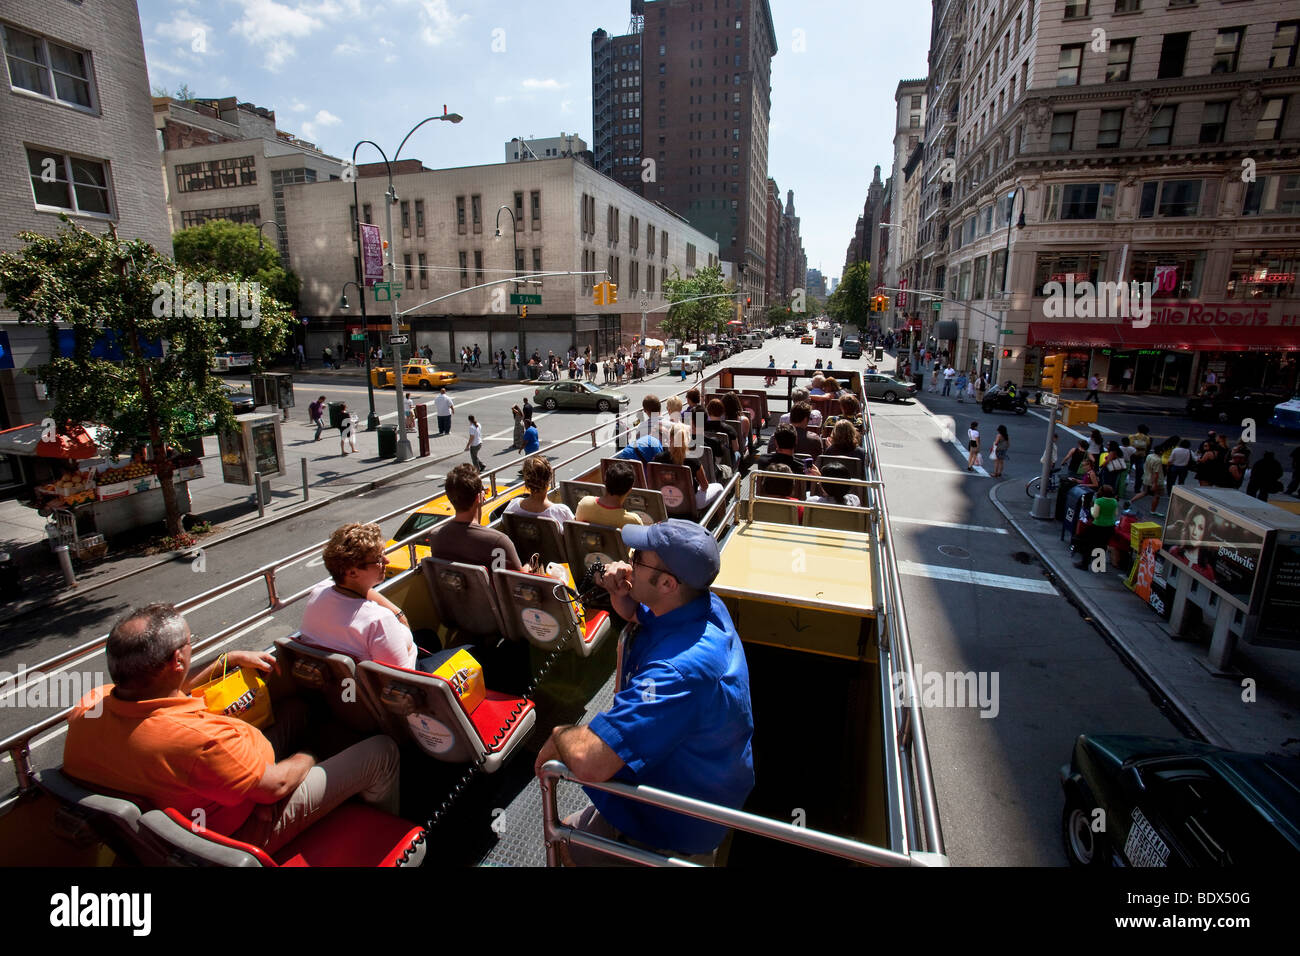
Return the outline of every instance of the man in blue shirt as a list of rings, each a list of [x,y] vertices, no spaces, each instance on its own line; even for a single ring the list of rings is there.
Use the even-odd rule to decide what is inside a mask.
[[[609,564],[599,582],[610,594],[614,611],[640,627],[626,645],[613,706],[584,726],[557,726],[537,757],[535,770],[551,759],[561,759],[582,781],[614,781],[645,785],[739,809],[754,786],[751,740],[753,729],[748,672],[743,647],[723,602],[707,590],[721,568],[718,547],[712,536],[695,521],[670,520],[645,527],[630,525],[623,529],[623,542],[634,549],[631,563]],[[593,806],[564,822],[576,828],[647,849],[710,864],[727,828],[588,788]],[[609,856],[587,856],[593,862],[611,863]],[[580,850],[574,847],[570,855],[582,863]]]
[[[531,418],[526,416],[524,422],[524,446],[523,450],[525,454],[534,454],[540,450],[540,445],[538,431],[534,423]]]

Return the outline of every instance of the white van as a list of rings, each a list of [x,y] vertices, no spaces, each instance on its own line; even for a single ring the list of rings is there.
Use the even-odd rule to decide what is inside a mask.
[[[815,330],[814,337],[814,345],[818,348],[824,347],[829,348],[833,347],[834,339],[834,334],[832,329],[828,327],[820,327]]]
[[[762,347],[765,340],[763,332],[750,332],[745,334],[744,338],[748,348],[758,349]]]

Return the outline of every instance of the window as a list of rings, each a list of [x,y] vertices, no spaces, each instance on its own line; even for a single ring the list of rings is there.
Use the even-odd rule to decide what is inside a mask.
[[[404,253],[403,258],[405,281],[405,288],[410,289],[414,288],[413,274],[412,269],[412,256]]]
[[[363,217],[366,224],[373,224],[372,211],[372,207],[370,203],[363,203]]]
[[[257,185],[255,156],[213,160],[176,166],[177,188],[178,192],[188,192]]]
[[[1255,182],[1248,185],[1243,208],[1243,215],[1300,215],[1300,175],[1270,175],[1259,177]]]
[[[1148,146],[1170,145],[1176,110],[1176,105],[1162,107],[1155,112],[1148,131],[1147,142]]]
[[[1182,76],[1190,33],[1173,33],[1164,35],[1163,40],[1157,78],[1174,78]]]
[[[471,196],[471,207],[473,230],[476,233],[482,233],[482,202],[480,194]]]
[[[1281,22],[1277,25],[1269,63],[1269,69],[1288,68],[1296,64],[1297,41],[1300,33],[1300,21]]]
[[[1050,282],[1065,283],[1071,279],[1078,285],[1086,281],[1095,283],[1105,278],[1108,256],[1105,252],[1061,253],[1039,253],[1036,260],[1034,287],[1036,295],[1045,295],[1044,288]]]
[[[401,225],[404,237],[410,237],[410,206],[408,201],[401,201],[400,208]]]
[[[1198,215],[1203,182],[1197,178],[1190,180],[1170,180],[1145,182],[1142,187],[1139,218],[1166,217],[1193,217]]]
[[[260,205],[252,205],[214,208],[198,210],[188,210],[182,212],[182,228],[189,228],[200,225],[210,220],[223,219],[239,224],[247,223],[257,225],[260,221]]]
[[[1256,126],[1255,139],[1271,140],[1279,138],[1284,112],[1286,97],[1269,97],[1264,100],[1264,107]]]
[[[467,231],[465,196],[456,196],[456,215],[457,229],[458,233],[464,235]]]
[[[1118,148],[1121,143],[1124,113],[1123,109],[1101,110],[1097,143],[1097,148]]]
[[[1065,6],[1064,19],[1072,19],[1086,17],[1089,11],[1089,4],[1088,0],[1066,0]]]
[[[427,255],[421,252],[418,256],[419,280],[419,288],[425,289],[429,288],[427,265]]]
[[[1130,278],[1140,283],[1152,283],[1152,298],[1168,298],[1175,299],[1196,298],[1200,293],[1200,284],[1206,255],[1205,251],[1178,251],[1174,252],[1134,251],[1132,255]]]
[[[1044,221],[1095,220],[1112,220],[1114,216],[1116,185],[1112,183],[1085,183],[1081,184],[1060,184],[1049,187],[1047,202],[1044,212]]]
[[[922,95],[911,95],[910,108],[913,110],[920,110],[922,107]]]
[[[459,259],[460,281],[461,288],[467,288],[469,284],[467,262],[467,251],[460,251],[458,254]]]
[[[1227,287],[1227,295],[1233,298],[1251,299],[1292,298],[1296,291],[1296,275],[1300,268],[1300,249],[1270,249],[1266,250],[1236,250],[1233,255]]]
[[[425,236],[425,225],[424,200],[416,200],[415,205],[416,227],[418,236]]]
[[[987,256],[975,260],[973,276],[972,298],[977,300],[985,298],[986,292],[986,283],[988,260]]]
[[[972,267],[972,263],[969,260],[961,264],[959,272],[958,287],[956,298],[965,301],[970,299]]]
[[[1228,101],[1205,103],[1202,116],[1199,143],[1204,144],[1223,143],[1225,132],[1229,105]]]
[[[28,148],[29,168],[36,206],[87,214],[110,215],[108,176],[106,164],[102,161]]]
[[[639,291],[639,262],[634,260],[630,263],[629,274],[629,280],[630,292],[634,294]]]
[[[1057,113],[1053,116],[1050,146],[1050,151],[1067,151],[1072,150],[1075,119],[1076,113]]]
[[[652,257],[655,253],[655,247],[656,229],[652,224],[647,226],[646,234],[647,246],[647,256]]]
[[[1134,43],[1134,39],[1110,40],[1106,78],[1106,82],[1124,82],[1130,78],[1130,66]]]
[[[1084,44],[1076,44],[1061,47],[1058,61],[1057,86],[1079,85],[1080,75]]]
[[[1141,8],[1141,0],[1115,0],[1114,12],[1118,14],[1139,12]]]
[[[0,26],[12,86],[50,98],[66,105],[92,110],[94,106],[89,53],[7,26]]]
[[[532,248],[532,271],[535,273],[540,273],[543,271],[542,264],[542,248]],[[541,279],[536,280],[539,285],[544,281]]]
[[[695,244],[687,243],[686,250],[686,259],[685,263],[688,268],[693,268],[696,264],[696,249]]]
[[[909,118],[909,128],[919,128],[920,124],[921,118],[919,113],[912,113]]]
[[[1006,249],[996,251],[991,254],[988,273],[989,295],[999,294],[1005,286],[1004,269]]]
[[[530,211],[531,227],[533,231],[541,230],[541,218],[540,191],[534,190],[530,192]]]
[[[1244,27],[1219,29],[1217,36],[1212,60],[1211,73],[1225,73],[1236,72],[1241,42],[1245,31]]]
[[[668,257],[669,245],[668,235],[666,230],[660,230],[660,255],[661,259],[665,259]]]
[[[480,285],[484,283],[483,270],[483,255],[482,250],[474,250],[475,285]]]

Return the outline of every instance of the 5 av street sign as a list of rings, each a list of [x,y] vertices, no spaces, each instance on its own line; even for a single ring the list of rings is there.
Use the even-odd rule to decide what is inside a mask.
[[[510,296],[510,305],[528,305],[541,306],[543,297],[539,294],[524,294],[512,293]]]

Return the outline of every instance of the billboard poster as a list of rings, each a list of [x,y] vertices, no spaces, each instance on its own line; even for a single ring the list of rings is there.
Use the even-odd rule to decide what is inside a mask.
[[[257,475],[261,476],[283,474],[280,464],[276,436],[275,420],[263,420],[252,423],[251,428],[252,441]]]
[[[373,286],[377,282],[382,281],[384,268],[382,241],[379,226],[366,223],[359,223],[360,232],[363,284],[367,287]]]
[[[1285,544],[1279,540],[1274,549],[1268,588],[1262,604],[1258,633],[1258,638],[1268,642],[1285,642],[1287,646],[1294,646],[1297,639],[1297,622],[1300,618],[1300,545]]]
[[[218,435],[219,451],[221,458],[222,476],[223,482],[237,484],[249,484],[251,480],[248,473],[247,463],[244,454],[243,431],[234,432],[223,432]]]
[[[1187,566],[1197,576],[1225,591],[1244,606],[1249,607],[1264,546],[1264,536],[1258,531],[1235,522],[1230,514],[1217,513],[1199,503],[1195,498],[1179,494],[1170,501],[1162,540],[1165,550],[1176,560]]]

